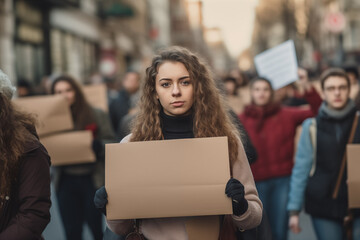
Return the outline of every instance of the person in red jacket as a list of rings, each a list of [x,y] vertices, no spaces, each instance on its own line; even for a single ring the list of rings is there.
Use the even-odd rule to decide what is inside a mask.
[[[299,84],[305,89],[304,98],[310,103],[310,109],[295,107],[288,107],[282,106],[274,101],[274,91],[269,80],[262,78],[258,78],[252,81],[250,87],[250,93],[252,102],[239,117],[250,137],[258,154],[257,161],[251,167],[254,177],[260,198],[262,200],[264,208],[269,218],[273,234],[273,239],[279,240],[283,240],[287,238],[287,226],[288,218],[286,208],[290,177],[293,164],[295,135],[297,127],[306,119],[315,115],[321,103],[321,98],[317,92],[308,81],[307,73],[304,69],[299,69]]]

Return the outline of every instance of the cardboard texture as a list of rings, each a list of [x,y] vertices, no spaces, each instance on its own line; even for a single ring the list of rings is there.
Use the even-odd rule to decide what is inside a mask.
[[[359,173],[360,165],[360,144],[348,144],[347,147],[347,171],[348,177],[347,177],[349,201],[349,208],[359,208],[360,206],[360,177]]]
[[[75,131],[60,133],[53,135],[40,138],[40,142],[44,145],[48,152],[51,157],[52,166],[67,165],[85,163],[95,162],[96,158],[93,152],[92,147],[92,132],[88,130],[82,131]]]
[[[86,98],[90,105],[94,107],[98,108],[106,112],[108,112],[108,105],[107,92],[106,85],[104,84],[96,84],[92,85],[87,85],[83,86],[83,91]]]
[[[32,97],[18,98],[13,100],[14,105],[20,110],[25,112],[34,114],[37,119],[38,123],[36,127],[37,133],[41,136],[61,131],[73,129],[73,123],[71,115],[70,109],[65,99],[61,96],[52,95],[50,96],[38,96]]]
[[[227,137],[184,139],[174,140],[134,142],[118,144],[106,144],[105,175],[105,184],[108,195],[107,216],[108,220],[121,219],[155,218],[168,217],[213,215],[232,214],[232,206],[231,201],[225,194],[225,186],[230,177],[228,146]]]

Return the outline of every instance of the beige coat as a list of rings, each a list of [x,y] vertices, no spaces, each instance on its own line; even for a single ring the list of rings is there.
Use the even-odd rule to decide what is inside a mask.
[[[219,232],[219,218],[212,216],[208,217],[190,217],[168,218],[147,219],[141,220],[140,230],[147,239],[152,240],[165,240],[169,239],[176,240],[200,239],[217,240]],[[262,217],[262,204],[258,196],[253,177],[244,150],[243,145],[239,143],[239,151],[238,160],[232,165],[233,177],[239,180],[244,185],[245,191],[245,197],[248,202],[248,210],[243,215],[239,216],[232,215],[234,221],[238,228],[246,230],[253,228],[259,225]],[[119,235],[125,235],[132,231],[133,225],[133,220],[108,220],[107,223],[108,227],[114,232]],[[130,134],[121,141],[121,143],[129,141]],[[225,193],[225,185],[224,187],[224,195]]]

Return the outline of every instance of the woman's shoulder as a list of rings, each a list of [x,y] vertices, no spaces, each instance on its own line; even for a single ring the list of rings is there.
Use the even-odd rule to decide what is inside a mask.
[[[23,132],[25,139],[25,141],[23,147],[23,154],[26,154],[35,150],[41,147],[42,145],[39,140],[39,138],[37,134],[35,129],[29,129],[25,128],[24,127]]]
[[[24,151],[20,159],[20,164],[31,165],[35,167],[39,164],[42,165],[44,164],[50,166],[51,164],[50,157],[46,149],[41,143],[39,140],[35,139],[30,139],[32,140],[27,141],[24,148]]]
[[[130,142],[130,137],[131,139],[132,134],[130,134],[126,136],[119,142],[122,143],[126,143]]]

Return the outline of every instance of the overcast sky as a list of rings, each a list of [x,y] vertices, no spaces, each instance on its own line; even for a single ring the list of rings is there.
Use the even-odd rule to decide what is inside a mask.
[[[227,47],[230,53],[233,57],[237,57],[243,50],[250,46],[255,12],[255,8],[259,0],[203,0],[203,15],[204,25],[207,27],[218,27],[222,29],[223,37]]]

